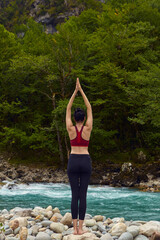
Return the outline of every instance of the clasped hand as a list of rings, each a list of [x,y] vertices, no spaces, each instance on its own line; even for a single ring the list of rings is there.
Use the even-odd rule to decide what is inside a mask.
[[[82,89],[79,81],[79,78],[77,78],[76,85],[76,89],[77,93],[79,89],[79,91]]]

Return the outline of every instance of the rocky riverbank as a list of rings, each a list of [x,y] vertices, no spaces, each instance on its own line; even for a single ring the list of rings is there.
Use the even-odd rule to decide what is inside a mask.
[[[92,161],[92,173],[90,181],[90,184],[94,184],[109,185],[115,187],[134,187],[138,188],[143,191],[160,191],[160,160],[151,164],[144,164],[138,167],[137,166],[127,162],[122,164],[117,164],[110,162],[105,163],[101,164],[101,163],[97,164]],[[15,166],[11,164],[0,155],[0,186],[5,183],[1,182],[5,180],[12,182],[14,179],[15,184],[22,183],[44,182],[63,183],[68,183],[69,180],[67,174],[67,169],[64,170],[60,169],[55,169],[55,167],[50,167],[42,168],[41,166],[33,167],[22,165]],[[11,184],[7,187],[11,188],[15,185]]]
[[[16,207],[10,211],[3,209],[0,213],[0,222],[2,222],[3,226],[1,229],[2,233],[0,235],[0,240],[17,240],[15,239],[24,240],[87,240],[94,240],[98,239],[105,240],[149,240],[154,232],[160,232],[160,221],[148,221],[150,222],[142,221],[127,221],[123,218],[116,218],[110,219],[109,216],[98,215],[92,216],[86,213],[85,218],[83,224],[83,229],[88,231],[82,235],[73,235],[73,224],[71,214],[72,213],[68,212],[63,216],[62,216],[58,207],[52,208],[52,206],[48,206],[46,209],[38,206],[37,205],[34,209],[30,208],[24,208]],[[3,227],[4,231],[2,231]]]

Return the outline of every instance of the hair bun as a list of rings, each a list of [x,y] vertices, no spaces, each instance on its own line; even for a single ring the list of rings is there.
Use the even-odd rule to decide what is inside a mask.
[[[80,122],[84,121],[85,114],[84,110],[79,107],[78,106],[75,110],[74,115],[75,120],[78,122]]]

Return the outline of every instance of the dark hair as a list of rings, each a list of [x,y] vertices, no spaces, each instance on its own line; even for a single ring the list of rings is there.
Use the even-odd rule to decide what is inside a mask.
[[[74,113],[74,117],[77,123],[78,122],[83,122],[85,115],[85,114],[84,110],[78,107],[79,108],[76,108]]]

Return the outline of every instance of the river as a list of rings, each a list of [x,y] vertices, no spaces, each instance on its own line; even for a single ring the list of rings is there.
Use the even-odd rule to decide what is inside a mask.
[[[123,188],[117,188],[104,185],[89,185],[87,195],[87,208],[86,213],[93,215],[103,215],[107,217],[105,218],[123,217],[127,220],[146,220],[144,221],[155,220],[160,221],[160,193],[142,192],[137,189]],[[15,207],[33,208],[36,206],[40,206],[45,208],[51,204],[53,208],[58,207],[63,216],[66,212],[70,212],[71,197],[71,190],[69,184],[59,183],[41,183],[21,184],[17,184],[9,190],[8,186],[11,182],[3,181],[7,183],[0,190],[0,210],[5,209],[9,210]]]

